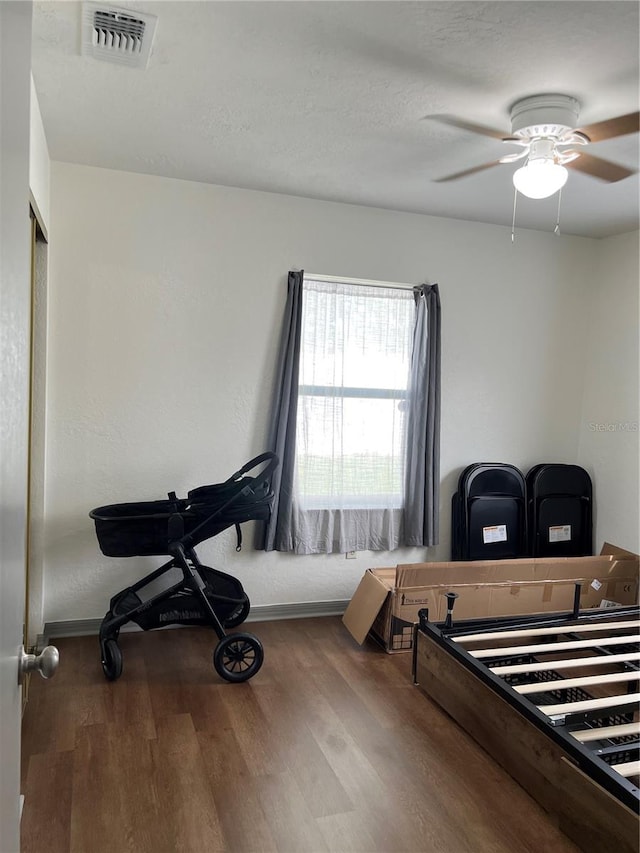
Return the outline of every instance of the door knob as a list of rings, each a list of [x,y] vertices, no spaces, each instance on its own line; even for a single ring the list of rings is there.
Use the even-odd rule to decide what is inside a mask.
[[[24,647],[21,647],[19,662],[19,672],[18,681],[22,683],[25,673],[38,671],[43,678],[47,679],[53,676],[57,669],[59,661],[59,651],[55,646],[49,645],[43,649],[39,655],[29,654],[25,653]]]

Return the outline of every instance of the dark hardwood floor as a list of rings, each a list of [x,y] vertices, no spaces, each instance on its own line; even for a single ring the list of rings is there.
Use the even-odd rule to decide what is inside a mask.
[[[259,674],[245,684],[222,683],[210,664],[216,635],[204,628],[121,634],[125,670],[119,682],[107,683],[102,674],[96,637],[58,640],[62,663],[53,681],[32,680],[23,729],[23,784],[22,853],[212,853],[216,851],[278,851],[282,853],[440,851],[451,853],[574,853],[577,849],[553,824],[548,816],[493,760],[410,682],[410,654],[388,655],[373,645],[357,646],[337,617],[254,623],[242,627],[262,638],[266,660]]]

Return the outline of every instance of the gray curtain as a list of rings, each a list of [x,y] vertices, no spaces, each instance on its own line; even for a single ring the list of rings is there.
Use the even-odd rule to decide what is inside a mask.
[[[275,497],[271,518],[257,544],[258,548],[301,553],[329,553],[347,550],[388,550],[405,545],[427,546],[437,544],[439,515],[440,387],[440,299],[437,285],[424,285],[414,289],[416,311],[410,379],[404,510],[385,509],[358,511],[302,511],[294,505],[293,496],[303,289],[303,272],[289,272],[288,291],[277,369],[269,448],[278,454],[281,463],[273,482]],[[345,536],[349,536],[349,544],[345,547]]]
[[[288,291],[276,375],[276,383],[269,435],[269,449],[278,455],[280,463],[273,480],[275,496],[270,520],[263,532],[264,541],[257,546],[266,550],[291,550],[291,526],[293,485],[295,458],[295,440],[297,413],[297,400],[302,314],[302,293],[303,271],[291,271],[288,276]]]
[[[405,544],[409,546],[432,546],[438,544],[439,518],[440,398],[441,310],[438,284],[415,287],[416,313],[409,392],[409,412],[407,434],[407,451],[405,481],[404,523]]]

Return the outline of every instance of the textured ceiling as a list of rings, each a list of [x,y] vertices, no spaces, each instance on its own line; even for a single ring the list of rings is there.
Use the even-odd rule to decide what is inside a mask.
[[[513,205],[512,173],[518,165],[502,165],[454,182],[435,183],[433,179],[496,159],[512,150],[499,141],[443,125],[424,116],[446,113],[510,132],[509,108],[518,97],[556,91],[576,97],[582,105],[580,123],[588,124],[639,109],[639,3],[630,1],[480,2],[198,2],[169,0],[116,5],[158,15],[158,26],[149,68],[144,72],[80,56],[80,4],[71,1],[34,3],[33,73],[52,159],[96,166],[379,207],[510,225]],[[572,171],[562,195],[561,232],[602,237],[638,228],[639,175],[611,185]],[[540,202],[519,197],[517,226],[553,231],[558,196]],[[590,145],[591,153],[638,170],[637,134]]]

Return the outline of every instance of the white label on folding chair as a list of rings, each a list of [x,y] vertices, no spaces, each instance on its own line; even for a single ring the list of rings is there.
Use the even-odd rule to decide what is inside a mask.
[[[568,541],[571,541],[571,525],[559,525],[555,526],[549,527],[549,542],[552,543]]]
[[[602,587],[602,583],[597,579],[594,579],[591,583],[591,587],[596,591],[597,591]]]
[[[496,525],[483,528],[483,544],[507,541],[507,529],[506,525]]]

